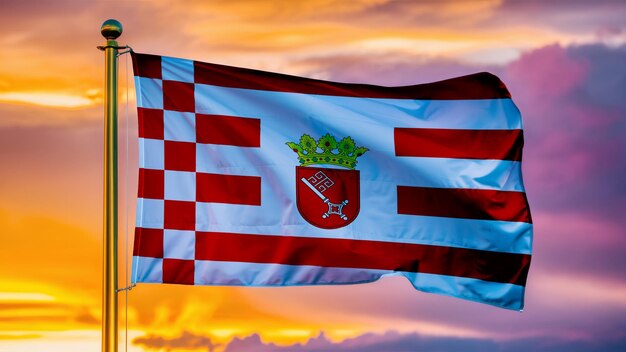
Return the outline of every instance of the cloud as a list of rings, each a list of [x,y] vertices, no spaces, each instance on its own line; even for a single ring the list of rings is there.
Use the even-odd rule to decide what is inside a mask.
[[[526,54],[505,69],[503,76],[510,88],[525,120],[526,137],[525,160],[525,176],[530,199],[536,210],[575,211],[604,216],[620,221],[619,213],[626,208],[626,185],[621,181],[626,175],[626,155],[617,151],[626,149],[626,106],[617,92],[626,91],[626,71],[618,66],[607,68],[607,64],[626,61],[626,47],[612,48],[601,45],[575,46],[564,48],[555,44]]]
[[[361,55],[350,55],[320,56],[292,61],[291,65],[305,75],[323,79],[345,82],[364,83],[394,86],[431,82],[483,71],[499,71],[499,66],[473,65],[442,57],[430,57],[419,55],[407,55],[401,56],[365,54]]]
[[[532,24],[539,27],[557,29],[565,32],[576,33],[592,33],[598,29],[607,26],[624,27],[623,19],[626,14],[626,5],[623,1],[607,0],[594,1],[593,6],[589,6],[589,2],[585,0],[569,0],[565,1],[559,0],[555,1],[533,0],[528,1],[506,0],[491,20],[497,27],[504,24],[513,25],[525,25]]]
[[[537,102],[554,103],[556,99],[563,97],[582,84],[587,76],[590,64],[586,58],[571,58],[565,49],[556,43],[526,53],[506,67],[506,77],[518,86],[523,87],[525,94],[532,95],[527,99]]]
[[[217,18],[236,17],[248,23],[255,23],[272,24],[279,27],[285,25],[327,22],[342,22],[349,21],[353,24],[362,26],[366,24],[379,27],[386,26],[391,22],[395,26],[414,26],[416,22],[427,27],[436,24],[457,25],[466,26],[491,17],[496,9],[501,5],[502,0],[482,0],[470,2],[462,0],[443,0],[435,2],[427,0],[405,1],[381,0],[357,0],[348,2],[339,0],[315,0],[303,2],[297,2],[281,0],[273,0],[260,2],[253,0],[207,1],[197,0],[189,2],[186,7],[179,10],[191,13],[210,12]],[[162,1],[162,4],[170,4],[170,1]]]
[[[626,57],[626,45],[618,47],[608,47],[603,45],[596,44],[592,45],[574,46],[566,48],[566,54],[574,60],[591,62],[592,64],[588,66],[588,73],[586,77],[587,82],[578,87],[577,96],[588,101],[596,106],[609,109],[619,109],[623,112],[626,108],[626,102],[620,89],[623,89],[626,84],[626,70],[620,65]]]
[[[378,352],[382,351],[411,352],[418,350],[435,351],[448,351],[461,350],[470,352],[477,351],[494,350],[495,344],[491,341],[487,340],[456,338],[424,338],[417,334],[402,334],[395,332],[388,332],[384,334],[365,334],[336,343],[331,342],[323,333],[303,344],[298,344],[287,346],[281,346],[271,343],[263,343],[259,335],[255,334],[241,339],[237,338],[230,342],[224,352],[250,352],[254,351],[277,352],[321,352],[325,351],[344,352]]]
[[[94,273],[99,271],[99,253],[97,241],[83,230],[48,217],[42,216],[25,215],[4,209],[7,203],[3,202],[0,206],[0,232],[2,236],[2,244],[0,248],[0,276],[2,280],[0,287],[0,330],[9,331],[49,331],[51,326],[63,326],[67,329],[74,328],[83,329],[99,326],[99,312],[94,308],[99,302],[98,287],[89,282]]]
[[[0,94],[0,102],[30,103],[31,104],[50,107],[77,108],[93,105],[95,102],[87,97],[65,94],[41,92],[5,92]]]
[[[116,1],[94,2],[59,0],[53,6],[46,2],[25,3],[18,1],[4,1],[1,18],[8,30],[0,39],[0,45],[11,49],[0,52],[0,92],[14,101],[48,105],[77,106],[88,105],[93,98],[84,93],[102,86],[102,53],[94,48],[103,41],[98,28],[104,19],[115,17],[123,23],[125,31],[119,43],[131,45],[137,51],[288,72],[291,62],[321,55],[350,55],[356,52],[410,58],[413,54],[452,58],[472,62],[504,63],[514,59],[522,50],[552,41],[571,42],[589,39],[578,33],[563,32],[558,28],[547,29],[537,25],[529,26],[522,22],[512,28],[507,21],[517,18],[524,20],[529,19],[528,13],[541,14],[537,7],[546,9],[544,16],[562,14],[556,7],[547,3],[540,6],[521,6],[498,0],[464,1],[460,0],[420,1],[363,0],[357,1],[322,0],[306,1],[193,1],[182,3],[168,0],[129,2]],[[598,6],[566,6],[579,15],[567,17],[575,24],[582,21],[594,27],[593,31],[613,41],[626,33],[621,23],[606,23],[598,16],[580,17],[580,13],[618,15],[623,7],[605,2]],[[60,50],[57,38],[63,38],[66,50]],[[588,40],[599,40],[597,35]]]
[[[165,338],[161,336],[153,335],[138,337],[132,340],[133,344],[141,346],[148,350],[157,350],[172,351],[178,349],[195,349],[204,348],[209,352],[215,351],[215,348],[220,347],[220,344],[214,344],[210,337],[195,334],[185,331],[180,336],[171,338]]]
[[[502,4],[502,0],[483,0],[470,2],[461,0],[446,0],[434,2],[426,0],[416,1],[386,1],[363,9],[359,14],[361,18],[376,23],[384,23],[385,20],[391,20],[406,24],[411,23],[419,23],[426,26],[440,25],[444,23],[446,27],[459,28],[466,28],[489,19],[493,16],[495,12]]]
[[[42,337],[42,335],[38,334],[32,334],[26,333],[28,334],[21,333],[23,334],[0,334],[0,341],[5,340],[5,341],[10,340],[25,340],[36,339]]]
[[[71,0],[58,0],[53,5],[38,0],[35,4],[16,1],[3,1],[3,13],[0,17],[9,31],[0,38],[0,45],[12,49],[0,52],[0,100],[50,106],[72,107],[87,106],[100,101],[101,91],[95,97],[85,92],[96,91],[102,86],[102,53],[94,48],[103,41],[98,31],[100,23],[106,18],[115,17],[123,23],[125,31],[119,43],[129,44],[139,51],[300,74],[291,69],[293,61],[312,59],[326,55],[349,57],[354,54],[402,57],[408,60],[418,55],[449,61],[453,58],[464,62],[503,63],[516,58],[522,50],[552,41],[568,43],[583,40],[615,40],[626,33],[621,23],[605,23],[599,14],[614,16],[621,13],[623,6],[602,2],[597,6],[565,6],[569,21],[564,26],[583,21],[593,27],[593,33],[603,33],[601,37],[577,39],[581,34],[562,33],[559,28],[546,29],[540,26],[526,26],[523,21],[533,17],[526,14],[560,16],[559,8],[548,3],[532,6],[524,6],[500,0],[463,1],[459,0],[421,1],[362,0],[358,1],[319,0],[300,2],[275,0],[261,2],[249,0],[227,1],[191,1],[184,4],[168,0],[132,2],[78,2]],[[56,38],[67,38],[68,50],[59,51],[58,41],[50,37],[52,27]],[[517,19],[523,22],[514,27],[498,21]],[[580,16],[584,12],[594,16]]]
[[[617,351],[626,349],[626,336],[598,341],[583,339],[559,339],[544,337],[503,340],[445,337],[429,337],[420,335],[416,333],[400,333],[393,330],[382,334],[367,333],[338,342],[333,342],[323,333],[303,343],[287,345],[279,345],[269,342],[264,342],[258,334],[253,334],[243,338],[235,338],[224,347],[223,352],[331,352],[377,352],[384,351],[403,352],[426,351],[453,351],[480,352],[485,351],[508,352],[524,352],[529,350],[540,352],[566,352]],[[214,344],[210,337],[184,332],[180,336],[173,338],[165,338],[155,335],[151,335],[135,338],[133,344],[152,350],[198,349],[205,348],[209,351],[221,346]]]
[[[0,330],[5,332],[18,331],[42,332],[48,330],[50,325],[57,325],[61,324],[68,327],[85,329],[94,328],[100,325],[99,316],[90,310],[88,306],[94,303],[87,300],[82,302],[57,296],[54,301],[44,301],[46,302],[25,300],[15,301],[7,300],[0,303]],[[13,280],[7,281],[3,285],[3,290],[20,290],[19,282]],[[49,293],[53,293],[57,295],[64,293],[49,287]],[[17,295],[23,292],[8,292]],[[84,296],[80,292],[75,296]]]

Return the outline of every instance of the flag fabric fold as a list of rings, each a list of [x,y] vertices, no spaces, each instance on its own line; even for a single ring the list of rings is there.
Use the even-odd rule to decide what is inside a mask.
[[[523,137],[521,117],[505,85],[495,75],[480,73],[427,84],[393,87],[331,82],[162,56],[132,53],[139,120],[139,184],[133,262],[133,282],[208,285],[274,286],[366,283],[391,275],[405,276],[417,290],[462,298],[514,310],[523,309],[524,290],[531,258],[532,222],[521,176]]]

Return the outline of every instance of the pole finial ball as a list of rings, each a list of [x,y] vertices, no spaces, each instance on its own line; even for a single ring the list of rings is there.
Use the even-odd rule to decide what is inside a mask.
[[[118,38],[122,34],[123,30],[122,26],[120,22],[114,19],[108,19],[102,24],[101,28],[101,32],[102,36],[109,40],[114,40]]]

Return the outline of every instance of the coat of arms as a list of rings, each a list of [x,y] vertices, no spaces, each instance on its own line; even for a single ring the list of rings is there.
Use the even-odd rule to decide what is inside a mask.
[[[300,139],[299,144],[292,142],[285,143],[298,155],[300,166],[296,166],[296,199],[299,212],[306,221],[319,228],[330,229],[340,228],[349,224],[357,218],[360,208],[360,178],[359,171],[355,169],[358,157],[362,156],[369,149],[362,147],[356,147],[354,140],[350,137],[345,137],[338,142],[333,135],[327,134],[316,140],[305,133]],[[315,167],[311,165],[325,165],[328,167]]]

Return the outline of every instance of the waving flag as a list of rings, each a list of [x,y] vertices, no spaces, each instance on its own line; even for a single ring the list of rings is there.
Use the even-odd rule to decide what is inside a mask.
[[[173,284],[271,286],[366,283],[390,275],[403,275],[419,290],[458,297],[511,309],[521,309],[531,254],[532,224],[521,175],[523,137],[520,114],[503,83],[491,74],[481,73],[428,84],[398,87],[337,83],[155,55],[133,54],[139,122],[139,185],[132,281]]]

